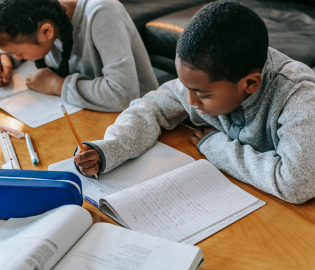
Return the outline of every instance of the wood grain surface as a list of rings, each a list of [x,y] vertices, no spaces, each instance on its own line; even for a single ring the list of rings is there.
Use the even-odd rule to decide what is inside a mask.
[[[315,199],[311,200],[302,205],[295,205],[288,203],[248,185],[227,176],[233,183],[267,203],[266,205],[196,245],[202,249],[205,260],[200,269],[285,269],[315,269]],[[22,169],[33,170],[47,170],[48,165],[73,156],[73,152],[77,144],[65,119],[63,118],[34,129],[22,123],[0,110],[0,123],[7,126],[26,132],[30,135],[34,148],[38,155],[40,161],[38,166],[32,165],[24,138],[20,139],[11,138],[16,153]],[[113,124],[119,113],[105,113],[83,110],[69,115],[82,141],[90,141],[102,139],[107,126]],[[172,131],[164,130],[158,140],[197,159],[206,158],[189,142],[189,135],[192,131],[188,128],[181,125]],[[106,222],[117,224],[85,200],[83,206],[91,213],[94,222]],[[1,152],[0,159],[0,166],[5,163]]]

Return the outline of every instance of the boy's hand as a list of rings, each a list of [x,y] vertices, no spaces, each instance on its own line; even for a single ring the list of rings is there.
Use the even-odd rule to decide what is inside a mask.
[[[217,130],[216,128],[212,127],[210,128],[205,128],[203,132],[201,129],[194,129],[194,133],[190,135],[190,141],[196,146],[197,146],[201,139],[210,133],[211,133]]]
[[[79,168],[82,173],[83,174],[90,177],[93,177],[93,175],[98,173],[100,169],[102,160],[100,156],[97,151],[92,147],[88,145],[84,144],[83,145],[86,151],[82,153],[79,146],[74,157],[74,161]]]
[[[48,68],[41,68],[36,71],[31,73],[26,80],[26,84],[28,88],[39,92],[44,94],[51,95],[56,95],[60,96],[61,94],[63,84],[65,79],[59,76],[54,72]]]
[[[0,83],[0,87],[3,87],[9,83],[12,73],[13,68],[13,64],[10,57],[9,56],[5,54],[1,54],[1,62],[3,71],[0,71],[0,75],[1,79]]]

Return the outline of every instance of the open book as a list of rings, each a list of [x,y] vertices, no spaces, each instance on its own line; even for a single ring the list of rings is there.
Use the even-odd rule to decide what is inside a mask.
[[[138,158],[130,160],[106,174],[101,175],[99,181],[85,177],[77,172],[72,158],[50,165],[48,169],[55,171],[69,171],[77,174],[82,181],[83,195],[85,199],[98,207],[103,212],[127,228],[166,239],[191,244],[195,244],[264,205],[265,203],[233,184],[207,160],[196,161],[187,155],[161,143],[157,142],[151,149]]]
[[[132,231],[107,223],[97,223],[92,226],[92,218],[88,211],[76,205],[66,205],[38,216],[23,218],[10,219],[0,227],[0,270],[47,270],[52,269],[59,270],[63,269],[88,270],[116,269],[135,270],[145,270],[150,269],[154,270],[183,269],[196,270],[203,260],[203,255],[200,248],[177,243]]]
[[[29,61],[21,64],[17,69],[13,70],[11,81],[6,87],[0,88],[0,108],[7,112],[17,119],[34,128],[45,124],[60,118],[64,116],[60,109],[59,104],[61,101],[61,97],[57,96],[47,95],[28,89],[25,83],[27,78],[30,73],[37,70],[36,66],[33,62]],[[73,113],[82,109],[73,105],[63,102],[69,114]]]

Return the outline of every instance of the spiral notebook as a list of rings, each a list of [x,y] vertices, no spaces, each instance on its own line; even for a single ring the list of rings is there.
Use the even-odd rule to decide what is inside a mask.
[[[71,158],[49,166],[49,170],[70,171],[77,174],[82,181],[83,194],[88,201],[99,207],[100,210],[124,226],[133,230],[174,241],[190,244],[195,244],[261,207],[265,203],[232,183],[207,160],[196,160],[158,141],[151,149],[138,158],[126,162],[109,173],[101,175],[99,181],[85,177],[78,173]]]

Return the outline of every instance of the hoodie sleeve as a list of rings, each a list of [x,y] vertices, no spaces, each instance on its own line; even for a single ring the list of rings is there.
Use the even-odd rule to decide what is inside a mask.
[[[161,132],[161,127],[169,130],[173,129],[183,121],[189,115],[178,98],[179,94],[178,91],[182,86],[178,79],[162,85],[157,91],[152,91],[141,98],[132,101],[129,108],[122,112],[120,116],[116,120],[116,122],[107,129],[103,140],[95,141],[90,143],[97,146],[98,151],[103,151],[100,154],[103,159],[103,164],[107,164],[102,169],[101,173],[110,171],[127,160],[139,156],[153,146],[157,140]]]
[[[228,135],[223,132],[218,132],[209,137],[199,147],[200,152],[205,155],[210,162],[214,164],[217,168],[233,177],[289,202],[299,204],[315,197],[315,167],[314,163],[315,153],[315,113],[314,109],[315,99],[315,83],[305,81],[294,86],[293,93],[287,101],[278,119],[278,127],[277,134],[279,142],[275,150],[264,152],[255,151],[250,145],[243,145],[237,140],[231,140]]]

